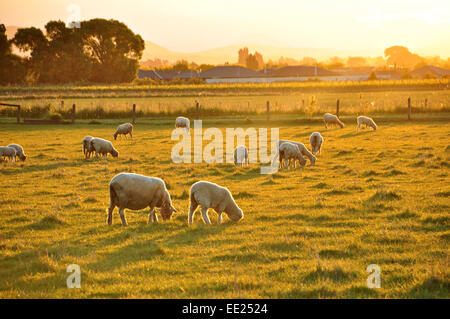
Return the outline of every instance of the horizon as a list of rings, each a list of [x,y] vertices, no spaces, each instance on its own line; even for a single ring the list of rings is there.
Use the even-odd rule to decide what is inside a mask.
[[[263,1],[249,0],[243,3],[233,0],[224,4],[213,1],[196,0],[180,3],[174,0],[158,3],[154,1],[130,0],[126,3],[116,0],[92,3],[86,0],[73,1],[67,0],[44,0],[37,2],[29,0],[5,0],[0,3],[0,10],[7,13],[0,21],[7,26],[28,27],[32,26],[42,28],[51,20],[60,20],[65,21],[79,9],[80,20],[88,20],[94,18],[116,19],[128,25],[136,34],[140,34],[143,39],[178,53],[195,53],[232,46],[270,46],[282,49],[317,49],[346,51],[365,56],[383,56],[384,49],[393,45],[400,45],[408,47],[410,51],[423,56],[440,56],[444,58],[450,57],[450,45],[441,43],[443,39],[450,39],[450,6],[442,0],[435,0],[425,4],[420,1],[381,1],[375,5],[369,1],[354,3],[348,0],[338,3],[328,0],[324,0],[305,6],[292,0],[274,1]],[[304,30],[310,25],[315,26],[309,30]],[[344,48],[340,43],[347,43]],[[275,20],[275,23],[266,22]]]

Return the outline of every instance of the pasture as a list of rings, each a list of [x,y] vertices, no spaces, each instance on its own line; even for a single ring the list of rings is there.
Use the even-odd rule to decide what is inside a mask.
[[[259,174],[260,164],[250,164],[250,168],[237,168],[230,164],[173,164],[169,154],[175,142],[170,140],[174,120],[155,119],[136,124],[133,139],[112,141],[119,152],[118,158],[84,160],[81,149],[81,140],[86,134],[110,139],[120,121],[105,121],[98,125],[79,124],[62,126],[21,126],[3,123],[0,127],[0,145],[20,143],[29,157],[25,163],[2,163],[0,171],[0,298],[446,298],[450,298],[449,248],[450,238],[449,213],[450,119],[447,112],[412,122],[373,117],[380,128],[375,132],[367,130],[357,133],[355,116],[343,118],[346,128],[325,130],[319,118],[303,123],[280,125],[280,138],[303,142],[309,148],[309,134],[319,130],[326,141],[315,165],[293,170],[283,169],[271,176]],[[109,202],[109,180],[119,172],[133,172],[164,179],[178,211],[170,222],[148,225],[148,211],[126,211],[129,227],[122,227],[116,208],[112,227],[106,224],[106,213]],[[235,224],[224,217],[224,224],[218,225],[214,210],[209,213],[213,226],[204,225],[198,211],[191,229],[187,224],[190,185],[199,180],[208,180],[229,188],[244,213],[244,219]],[[245,118],[228,123],[220,118],[211,118],[203,122],[203,128],[221,123],[220,127],[266,127],[263,122],[245,124]],[[66,266],[77,263],[81,268],[81,289],[68,289]],[[378,264],[381,270],[381,289],[369,289],[366,284],[369,264]]]

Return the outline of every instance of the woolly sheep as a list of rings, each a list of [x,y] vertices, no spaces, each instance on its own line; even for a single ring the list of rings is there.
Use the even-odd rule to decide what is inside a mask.
[[[0,159],[1,161],[4,157],[5,159],[7,158],[9,162],[15,162],[16,152],[15,148],[11,147],[0,147]]]
[[[114,134],[114,139],[116,140],[118,135],[120,134],[125,136],[125,139],[128,133],[132,139],[133,125],[130,123],[125,123],[118,126],[116,131]]]
[[[83,149],[83,153],[85,156],[85,158],[89,158],[94,151],[90,143],[91,141],[94,137],[90,136],[86,136],[82,141]]]
[[[316,159],[316,158],[306,147],[303,143],[287,140],[279,140],[279,145],[280,145],[286,142],[292,143],[298,147],[302,155],[308,157],[308,158],[310,161],[310,165],[315,165]],[[306,164],[301,164],[304,165]]]
[[[323,138],[319,132],[313,132],[310,137],[311,151],[314,156],[317,153],[321,153],[321,149],[323,141]]]
[[[119,152],[115,149],[110,141],[99,138],[93,138],[90,142],[91,148],[95,150],[97,158],[100,153],[103,156],[108,154],[109,153],[114,157],[118,157]]]
[[[18,157],[21,161],[25,161],[27,157],[24,153],[23,147],[21,145],[17,144],[11,144],[6,147],[11,147],[15,149],[16,151],[16,157]]]
[[[300,165],[304,166],[306,164],[306,160],[303,157],[298,146],[292,143],[288,142],[285,142],[280,145],[279,150],[280,158],[279,156],[280,166],[283,167],[283,159],[285,164],[284,166],[289,169],[290,165],[292,159],[293,161],[294,169],[296,166],[296,161],[298,160],[300,164]]]
[[[357,124],[358,124],[356,129],[357,131],[362,127],[360,126],[364,125],[367,127],[371,127],[375,130],[377,130],[377,126],[373,120],[374,119],[364,116],[358,116],[357,119]]]
[[[247,146],[241,145],[237,147],[234,152],[234,164],[237,166],[243,166],[244,164],[248,167],[249,160],[248,159],[248,151],[246,147]]]
[[[190,206],[188,220],[189,225],[192,225],[194,214],[200,204],[203,221],[207,224],[211,224],[210,220],[207,213],[209,208],[213,208],[218,214],[218,223],[222,223],[222,213],[226,213],[227,215],[232,221],[237,222],[242,219],[244,215],[242,210],[238,206],[234,200],[232,195],[228,189],[207,181],[200,181],[192,184],[190,191]]]
[[[328,124],[334,125],[338,125],[342,128],[346,127],[345,126],[343,122],[339,120],[339,118],[335,115],[333,115],[329,113],[325,113],[324,118],[325,127],[326,129],[328,128]]]
[[[190,122],[188,118],[179,116],[181,117],[177,117],[175,123],[175,128],[186,128],[188,134],[189,134],[190,126]]]
[[[149,206],[150,210],[148,223],[159,222],[155,212],[155,207],[160,208],[160,213],[164,221],[169,220],[176,210],[172,205],[171,198],[169,193],[163,180],[159,178],[146,176],[132,173],[121,173],[112,178],[109,185],[110,191],[110,205],[108,209],[108,225],[112,225],[112,214],[116,206],[119,208],[119,212],[123,226],[127,226],[127,223],[123,209],[140,210]]]

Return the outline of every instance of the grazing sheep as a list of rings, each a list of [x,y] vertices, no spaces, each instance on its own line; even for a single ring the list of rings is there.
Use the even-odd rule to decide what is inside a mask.
[[[124,135],[126,139],[127,134],[129,134],[132,139],[133,125],[130,123],[125,123],[118,126],[116,131],[114,134],[114,139],[116,140],[118,135]]]
[[[249,163],[248,156],[248,151],[246,147],[246,146],[241,145],[237,147],[234,152],[234,164],[237,166],[243,166],[244,163],[247,168]]]
[[[200,181],[192,184],[190,191],[190,206],[188,220],[189,225],[192,225],[194,214],[198,206],[200,205],[202,214],[203,221],[207,224],[211,224],[207,212],[209,208],[213,208],[218,213],[218,223],[222,223],[222,213],[224,212],[232,221],[237,222],[244,217],[243,211],[239,208],[234,200],[232,195],[228,189],[207,181]]]
[[[357,124],[358,124],[356,129],[357,131],[362,127],[360,126],[364,125],[367,127],[371,127],[374,129],[372,130],[377,130],[377,126],[373,120],[374,119],[364,116],[358,116],[357,119]]]
[[[94,149],[92,148],[90,143],[91,141],[94,137],[90,136],[86,136],[82,141],[83,149],[83,153],[85,156],[85,158],[90,158],[91,155],[94,151]]]
[[[280,146],[284,143],[288,142],[293,144],[297,146],[299,149],[302,155],[308,157],[308,158],[310,161],[310,165],[315,165],[316,159],[316,158],[306,147],[303,143],[287,140],[279,140],[279,144]],[[304,165],[306,164],[301,164]]]
[[[27,157],[24,153],[23,147],[21,145],[17,144],[11,144],[6,147],[11,147],[15,149],[16,151],[16,157],[18,157],[21,161],[25,161]]]
[[[346,127],[345,126],[343,122],[339,120],[339,118],[335,115],[333,115],[329,113],[325,113],[324,118],[325,127],[326,129],[328,128],[328,124],[334,125],[338,125],[342,128]]]
[[[0,147],[0,160],[3,160],[3,158],[7,158],[9,162],[15,162],[16,152],[15,148],[11,147]]]
[[[114,157],[118,157],[119,152],[115,149],[110,141],[99,138],[93,138],[90,142],[91,147],[96,153],[96,158],[100,154],[107,157],[108,152],[109,153]]]
[[[186,128],[188,134],[189,134],[190,126],[190,122],[188,118],[179,116],[181,117],[176,117],[175,128]]]
[[[306,161],[302,155],[298,146],[292,143],[288,142],[285,142],[280,145],[279,150],[279,156],[280,166],[283,167],[283,159],[285,164],[284,167],[289,168],[290,166],[291,160],[293,160],[294,169],[296,166],[297,159],[302,167],[306,164]]]
[[[313,132],[310,137],[311,151],[314,156],[317,153],[321,153],[321,149],[323,141],[323,138],[319,132]]]
[[[110,205],[108,209],[108,225],[112,225],[112,214],[116,205],[119,209],[119,212],[123,226],[127,226],[127,222],[124,213],[124,209],[139,210],[147,207],[151,208],[148,223],[159,222],[155,212],[155,207],[160,208],[160,213],[164,221],[169,220],[176,210],[172,205],[171,198],[163,179],[130,173],[121,173],[112,178],[109,185],[110,191]]]

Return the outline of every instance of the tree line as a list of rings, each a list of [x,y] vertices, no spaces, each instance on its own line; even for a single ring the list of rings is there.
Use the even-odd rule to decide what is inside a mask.
[[[45,32],[38,28],[19,28],[12,39],[7,39],[5,26],[0,24],[0,85],[28,83],[58,83],[58,84],[83,82],[104,83],[115,83],[130,82],[136,78],[140,60],[145,47],[143,39],[124,24],[116,20],[94,19],[80,22],[79,28],[68,28],[63,21],[50,21],[45,26]],[[24,56],[19,56],[12,53],[13,45],[22,52]]]

